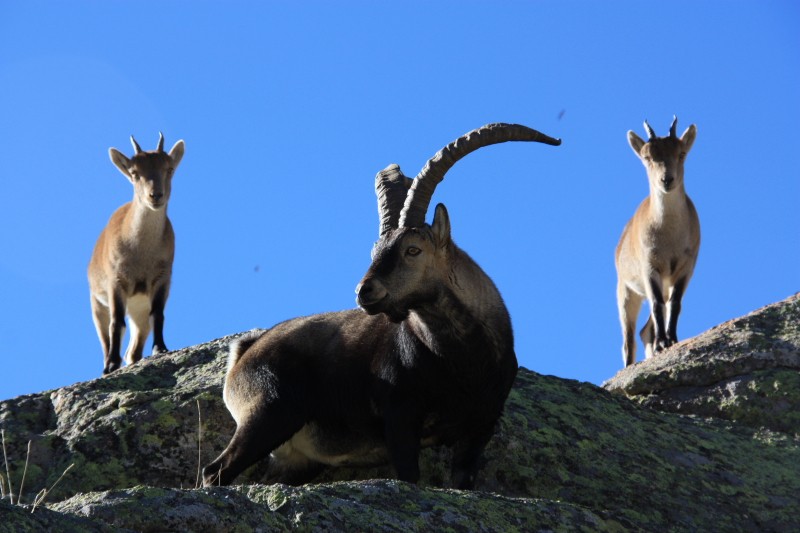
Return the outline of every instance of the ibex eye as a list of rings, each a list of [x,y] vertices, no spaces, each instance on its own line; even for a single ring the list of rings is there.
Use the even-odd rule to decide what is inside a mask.
[[[408,255],[415,256],[419,255],[421,253],[421,249],[412,246],[408,248],[406,252]]]

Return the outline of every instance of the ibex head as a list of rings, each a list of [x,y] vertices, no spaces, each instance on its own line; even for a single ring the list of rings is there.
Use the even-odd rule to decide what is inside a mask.
[[[433,224],[412,228],[400,228],[393,230],[377,242],[373,250],[372,264],[356,290],[358,304],[369,314],[385,313],[392,321],[399,322],[406,318],[411,308],[436,299],[437,293],[449,271],[448,264],[449,254],[453,245],[450,234],[450,223],[447,211],[443,203],[436,206]]]
[[[666,193],[681,188],[683,184],[685,158],[691,148],[696,136],[696,128],[694,124],[688,127],[679,139],[676,134],[677,118],[675,116],[668,137],[658,137],[648,123],[644,121],[644,127],[648,134],[648,142],[642,139],[632,131],[628,131],[628,139],[630,146],[646,167],[651,188]]]
[[[435,187],[458,160],[481,147],[509,141],[533,141],[558,146],[562,142],[525,126],[511,124],[489,124],[464,135],[435,154],[413,180],[403,175],[398,165],[391,165],[376,175],[376,190],[380,222],[379,229],[379,240],[373,247],[372,264],[356,289],[358,304],[369,314],[385,313],[394,321],[403,321],[411,309],[434,300],[453,270],[450,265],[455,247],[451,239],[449,215],[443,204],[437,205],[432,225],[425,224],[425,216]]]
[[[113,147],[109,149],[109,156],[114,164],[131,182],[134,187],[134,201],[139,201],[151,209],[158,210],[166,206],[171,192],[171,181],[173,174],[184,154],[184,143],[181,139],[172,148],[169,153],[164,152],[164,139],[161,132],[158,145],[155,151],[142,151],[132,135],[131,140],[134,150],[134,156],[129,158]]]

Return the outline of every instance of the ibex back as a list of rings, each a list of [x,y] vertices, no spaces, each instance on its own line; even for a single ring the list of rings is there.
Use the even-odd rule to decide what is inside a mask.
[[[681,300],[693,273],[700,245],[700,227],[697,212],[684,187],[684,161],[695,139],[696,127],[692,124],[679,139],[676,134],[677,118],[674,118],[668,137],[657,137],[645,120],[645,127],[649,137],[647,143],[632,131],[628,132],[628,142],[647,170],[650,192],[625,227],[616,250],[615,259],[618,276],[617,301],[623,336],[623,360],[626,367],[636,362],[636,343],[634,335],[638,314],[645,297],[650,302],[651,310],[648,320],[640,332],[647,358],[677,342],[677,322],[681,307]]]
[[[453,446],[452,483],[463,488],[472,486],[480,454],[491,437],[518,369],[509,314],[494,283],[451,239],[448,211],[439,204],[432,225],[425,224],[425,214],[435,186],[458,159],[479,147],[514,139],[559,144],[556,140],[521,125],[493,124],[468,133],[436,154],[413,181],[392,164],[375,178],[380,216],[380,238],[373,248],[373,262],[355,291],[360,309],[294,319],[276,326],[262,335],[247,335],[231,348],[223,398],[238,427],[223,454],[204,468],[204,485],[228,484],[248,466],[269,455],[268,480],[300,484],[311,479],[322,465],[371,465],[389,460],[400,479],[415,483],[420,477],[418,458],[421,447],[437,444]]]
[[[184,154],[184,142],[179,140],[167,154],[163,149],[164,139],[161,135],[156,151],[143,151],[131,136],[135,154],[130,159],[114,148],[108,150],[113,163],[134,187],[134,200],[118,208],[98,238],[88,269],[93,319],[104,353],[104,375],[113,371],[121,366],[121,344],[125,329],[125,315],[130,316],[131,332],[126,358],[128,365],[141,359],[145,342],[152,326],[153,330],[153,354],[167,351],[163,337],[164,309],[169,293],[174,252],[174,232],[166,212],[171,190],[172,176]]]

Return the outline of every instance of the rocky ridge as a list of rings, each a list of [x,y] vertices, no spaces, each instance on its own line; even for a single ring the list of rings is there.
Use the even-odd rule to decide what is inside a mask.
[[[447,450],[425,450],[419,487],[391,480],[391,469],[328,469],[312,484],[299,487],[261,485],[264,465],[255,465],[238,478],[239,486],[197,489],[198,463],[206,464],[226,446],[235,426],[220,398],[227,348],[234,336],[154,357],[100,379],[0,402],[0,427],[5,431],[12,485],[18,490],[28,439],[32,443],[22,502],[31,502],[39,489],[51,486],[70,464],[75,465],[49,494],[48,503],[31,514],[29,509],[0,501],[0,531],[286,531],[337,530],[420,531],[442,528],[457,531],[557,530],[570,531],[786,531],[800,528],[800,427],[798,423],[800,380],[800,294],[719,326],[625,370],[600,387],[521,369],[496,435],[488,446],[475,492],[450,489]]]

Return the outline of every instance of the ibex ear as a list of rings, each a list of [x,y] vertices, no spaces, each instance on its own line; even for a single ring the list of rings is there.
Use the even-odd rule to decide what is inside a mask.
[[[129,173],[129,169],[131,165],[131,160],[115,148],[109,148],[109,155],[112,162],[120,171],[124,176],[130,180],[132,179]]]
[[[184,154],[185,145],[183,140],[179,140],[172,148],[169,153],[169,155],[173,162],[173,170],[177,168]]]
[[[438,247],[444,247],[450,240],[450,234],[451,230],[448,212],[443,204],[439,203],[436,207],[432,227],[433,234]]]
[[[633,150],[637,157],[640,157],[641,150],[645,143],[645,141],[638,136],[635,132],[629,130],[627,134],[628,141],[630,146]]]
[[[680,139],[686,153],[689,152],[695,140],[697,131],[696,126],[692,123],[685,131],[682,135]]]

